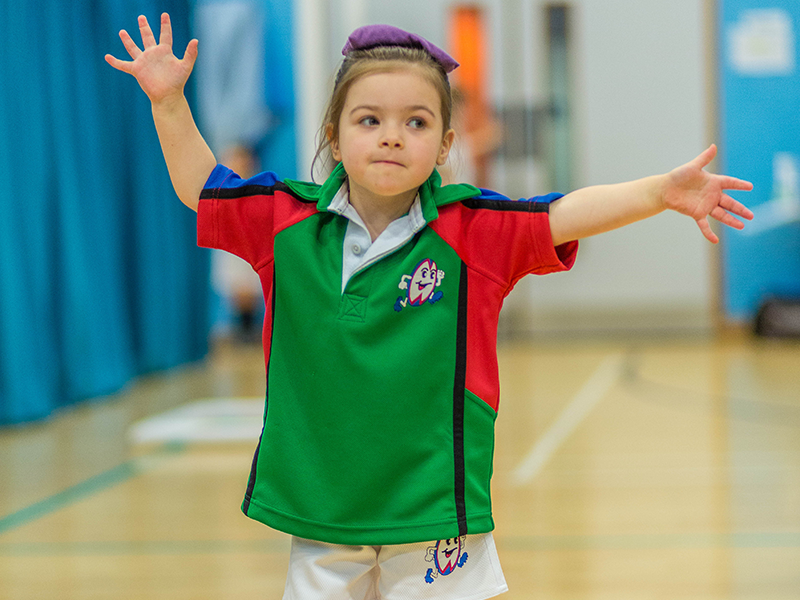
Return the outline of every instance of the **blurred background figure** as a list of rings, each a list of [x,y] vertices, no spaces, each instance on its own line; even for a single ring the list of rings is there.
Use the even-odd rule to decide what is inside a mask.
[[[242,145],[254,148],[260,145],[273,127],[273,116],[265,97],[266,79],[265,16],[261,1],[245,0],[206,0],[198,3],[195,13],[195,35],[203,45],[202,60],[198,62],[196,74],[198,108],[207,140],[215,154],[221,155],[226,149]]]
[[[217,326],[217,333],[229,334],[233,341],[247,343],[260,343],[261,323],[260,318],[263,313],[263,296],[260,279],[247,262],[232,254],[215,250],[212,255],[211,272],[212,286],[224,304],[225,315]],[[230,168],[244,179],[251,177],[259,172],[259,162],[252,149],[242,144],[238,144],[229,147],[220,154],[219,161]]]
[[[292,140],[294,136],[294,102],[291,60],[291,28],[286,28],[286,14],[291,12],[291,4],[280,0],[200,0],[194,10],[194,33],[201,41],[203,59],[198,62],[195,74],[199,124],[218,160],[246,179],[263,169],[292,174],[296,167]],[[212,305],[212,337],[230,337],[237,342],[260,342],[263,297],[258,276],[244,261],[228,254],[213,252],[211,269]]]

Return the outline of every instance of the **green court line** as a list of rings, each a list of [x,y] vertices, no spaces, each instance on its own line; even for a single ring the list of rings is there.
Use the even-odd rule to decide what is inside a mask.
[[[0,535],[14,529],[30,523],[38,519],[132,478],[139,472],[133,459],[46,498],[17,511],[0,518]]]
[[[0,518],[0,535],[17,528],[28,524],[36,520],[126,481],[140,474],[144,470],[139,466],[140,458],[129,460],[104,472],[83,481],[53,495]],[[181,453],[185,446],[179,443],[168,443],[152,452],[157,455]]]
[[[597,535],[509,536],[495,534],[498,548],[507,551],[599,550],[643,550],[700,548],[771,549],[779,548],[800,549],[800,531],[779,532],[747,532],[713,533]],[[0,543],[0,556],[188,554],[229,553],[243,552],[278,553],[288,551],[288,540],[199,540],[195,541],[175,540],[157,541],[96,541],[84,542]],[[129,480],[145,471],[139,456],[17,511],[0,518],[0,535],[62,509]],[[185,444],[169,443],[154,451],[151,455],[167,456],[183,452]]]
[[[157,540],[135,541],[96,541],[74,542],[26,542],[0,543],[0,556],[12,557],[33,556],[47,557],[60,556],[131,556],[252,553],[263,554],[288,554],[290,547],[290,540],[287,535],[285,539],[263,540]]]

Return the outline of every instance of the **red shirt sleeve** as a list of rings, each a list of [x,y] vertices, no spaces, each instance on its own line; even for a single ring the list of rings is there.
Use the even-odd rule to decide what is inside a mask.
[[[451,204],[440,209],[440,217],[430,225],[451,244],[470,268],[480,273],[508,290],[521,278],[528,274],[544,274],[568,270],[574,265],[578,247],[577,240],[554,248],[549,223],[549,202],[553,196],[523,201],[477,199]]]
[[[198,208],[198,245],[228,251],[242,258],[256,268],[271,258],[272,238],[274,230],[274,188],[276,181],[272,174],[260,175],[246,181],[225,167],[218,165],[212,173],[201,196]]]
[[[305,201],[294,196],[286,185],[279,181],[274,173],[266,172],[249,179],[242,179],[228,168],[218,165],[212,173],[202,193],[198,208],[198,245],[227,251],[240,257],[249,263],[257,270],[273,259],[273,243],[276,233],[316,212],[316,202]]]

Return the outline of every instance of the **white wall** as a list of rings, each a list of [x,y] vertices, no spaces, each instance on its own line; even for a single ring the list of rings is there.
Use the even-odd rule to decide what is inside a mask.
[[[703,0],[572,0],[574,57],[573,114],[575,187],[627,180],[666,171],[695,157],[709,142],[707,50],[710,34]],[[714,297],[713,250],[688,218],[666,214],[583,242],[576,266],[571,273],[524,279],[508,300],[504,313],[507,326],[538,331],[600,329],[706,328],[711,323],[710,308]],[[446,48],[446,0],[297,0],[303,20],[297,27],[304,40],[313,35],[313,51],[307,51],[302,71],[318,79],[310,85],[305,77],[300,96],[306,103],[305,115],[315,120],[305,128],[306,149],[300,156],[309,157],[307,132],[316,130],[332,73],[341,57],[339,53],[350,31],[361,24],[383,22],[411,30]],[[492,93],[498,106],[520,102],[541,103],[546,97],[543,0],[485,0],[492,36]],[[495,189],[511,196],[527,196],[547,192],[540,164],[501,162],[496,165]],[[326,68],[325,94],[320,95],[319,70]]]
[[[576,124],[577,186],[616,182],[664,172],[696,156],[707,144],[709,131],[705,57],[707,36],[702,0],[602,0],[574,0],[576,75],[573,91]],[[516,297],[511,300],[510,308],[526,307],[524,326],[540,329],[557,328],[703,328],[711,324],[710,309],[713,299],[712,250],[691,221],[678,215],[666,214],[583,242],[576,267],[570,274],[525,280]]]

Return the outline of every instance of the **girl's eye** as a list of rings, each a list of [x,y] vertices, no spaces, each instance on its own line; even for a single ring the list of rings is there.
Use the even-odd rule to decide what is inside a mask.
[[[409,121],[409,125],[413,128],[417,129],[421,129],[425,127],[426,123],[424,119],[420,118],[413,118]]]
[[[378,124],[378,120],[375,117],[369,116],[365,117],[364,117],[358,122],[361,124],[367,126],[374,126]]]

